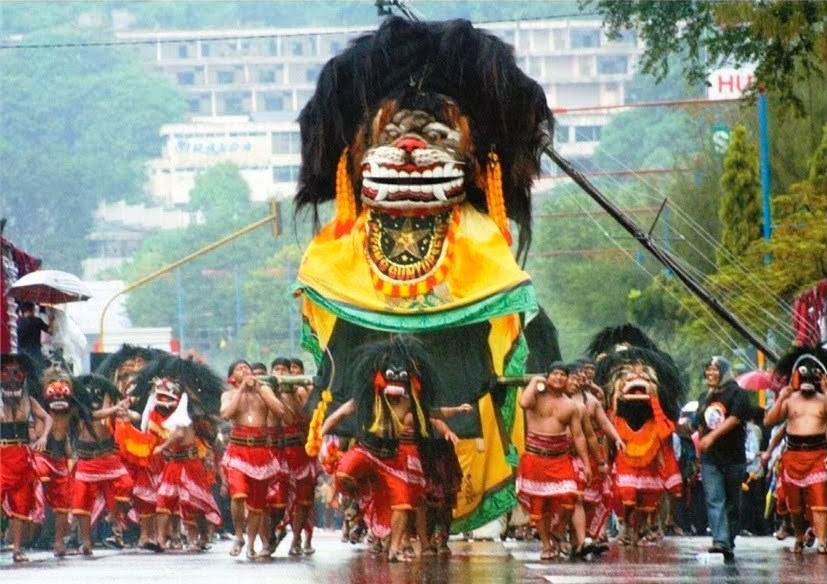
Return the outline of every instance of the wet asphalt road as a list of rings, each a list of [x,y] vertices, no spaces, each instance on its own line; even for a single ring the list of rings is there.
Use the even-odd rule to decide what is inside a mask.
[[[674,583],[711,584],[726,583],[760,584],[773,582],[812,584],[827,582],[827,556],[819,556],[809,548],[802,557],[790,553],[791,539],[781,542],[769,537],[738,538],[735,562],[724,564],[718,558],[704,553],[710,542],[708,538],[683,537],[667,538],[661,545],[636,549],[622,548],[613,543],[610,552],[593,561],[539,563],[539,542],[474,542],[452,541],[453,557],[431,558],[406,564],[391,564],[370,554],[364,545],[354,546],[340,542],[336,533],[319,531],[313,540],[318,553],[311,557],[289,558],[284,543],[270,561],[249,561],[228,556],[229,542],[219,542],[208,552],[201,554],[174,552],[159,554],[134,550],[121,551],[97,550],[92,559],[71,556],[58,561],[48,552],[31,552],[31,563],[14,565],[9,552],[0,553],[0,583],[5,584],[54,584],[87,583],[115,584],[276,583],[299,584],[370,584],[399,583],[438,584],[451,582],[481,584]]]

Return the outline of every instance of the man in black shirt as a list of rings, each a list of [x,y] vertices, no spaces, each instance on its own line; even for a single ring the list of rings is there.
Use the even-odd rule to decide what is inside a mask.
[[[48,314],[49,323],[47,325],[40,317],[35,315],[35,305],[31,302],[22,302],[20,306],[22,316],[18,319],[17,328],[18,352],[26,354],[41,366],[45,365],[45,359],[42,352],[41,337],[41,332],[45,332],[51,335],[54,330],[54,312],[50,310]]]
[[[722,553],[727,560],[734,558],[733,547],[738,530],[741,485],[746,475],[745,444],[745,432],[744,421],[749,416],[749,398],[732,377],[730,365],[723,357],[715,356],[705,366],[705,381],[710,390],[700,401],[698,412],[698,424],[700,432],[701,471],[708,516],[708,524],[714,541],[709,553]]]

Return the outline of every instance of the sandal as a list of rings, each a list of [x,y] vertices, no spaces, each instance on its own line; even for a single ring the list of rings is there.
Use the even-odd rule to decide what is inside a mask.
[[[629,546],[631,543],[629,538],[627,534],[624,533],[624,534],[618,537],[617,540],[620,545],[625,546]]]
[[[85,545],[81,545],[79,549],[80,554],[88,557],[93,555],[93,552],[91,547]]]
[[[288,555],[294,557],[298,556],[302,556],[303,554],[302,548],[300,543],[294,543],[290,548]]]
[[[399,550],[393,554],[389,554],[388,559],[389,563],[407,563],[411,562],[411,559],[405,555],[405,553],[401,550]]]
[[[246,542],[242,539],[235,539],[232,547],[229,553],[233,557],[239,556]]]
[[[540,557],[540,561],[551,561],[555,559],[558,553],[552,548],[546,549],[541,551]]]
[[[422,548],[420,552],[420,557],[432,557],[437,555],[438,553],[437,547],[433,545],[429,545]]]
[[[312,546],[310,542],[306,542],[303,547],[303,554],[306,555],[311,555],[315,554],[315,550]]]
[[[817,547],[817,553],[819,554],[826,555],[827,553],[827,543],[820,543]]]
[[[445,555],[450,556],[452,553],[447,543],[448,542],[443,541],[439,546],[438,550],[438,554],[441,555]]]
[[[804,550],[804,545],[805,545],[804,541],[796,540],[792,549],[793,554],[802,554]]]
[[[814,530],[810,526],[805,533],[805,538],[804,542],[806,547],[811,547],[815,544],[816,538]]]
[[[147,550],[152,551],[156,553],[163,553],[165,550],[164,546],[157,542],[152,541],[148,541],[143,544],[142,548]]]
[[[30,560],[23,551],[17,551],[13,553],[12,558],[14,563],[20,563],[29,562]]]
[[[123,538],[120,534],[115,534],[111,536],[104,539],[104,543],[108,546],[112,547],[116,549],[124,549],[125,545]]]
[[[255,551],[252,545],[251,545],[247,547],[246,556],[247,560],[253,560],[257,559],[258,555]]]

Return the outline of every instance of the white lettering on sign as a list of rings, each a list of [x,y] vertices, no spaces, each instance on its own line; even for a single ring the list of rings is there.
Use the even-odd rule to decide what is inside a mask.
[[[708,78],[709,86],[707,89],[707,98],[711,100],[732,99],[741,97],[744,93],[750,89],[754,81],[754,70],[752,67],[746,68],[743,67],[739,69],[731,68],[718,69],[712,72]]]
[[[253,143],[249,140],[236,140],[198,141],[191,139],[177,139],[174,144],[175,154],[188,154],[221,155],[231,153],[250,152],[253,148]]]

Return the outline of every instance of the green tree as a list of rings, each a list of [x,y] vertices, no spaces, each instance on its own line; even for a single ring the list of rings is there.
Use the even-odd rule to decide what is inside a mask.
[[[184,100],[167,80],[137,61],[133,54],[110,47],[87,47],[80,49],[8,49],[0,51],[2,132],[0,136],[0,176],[4,214],[8,213],[7,234],[34,254],[43,258],[45,266],[79,272],[81,258],[88,256],[86,238],[92,223],[94,211],[100,201],[124,199],[135,202],[143,197],[144,162],[160,152],[159,125],[179,120],[185,109]],[[33,43],[59,43],[103,39],[95,35],[74,35],[43,34],[30,37]]]
[[[685,55],[686,74],[691,82],[705,81],[709,70],[730,62],[739,65],[755,64],[756,90],[762,86],[777,93],[783,101],[803,110],[802,96],[798,93],[799,83],[811,77],[824,80],[827,40],[824,33],[824,23],[827,18],[827,3],[815,0],[803,1],[784,0],[772,2],[735,1],[727,2],[678,0],[667,2],[650,1],[587,0],[581,4],[584,8],[595,8],[602,16],[611,33],[617,35],[628,29],[638,30],[646,48],[642,61],[642,71],[663,78],[668,73],[671,55]]]
[[[797,294],[815,285],[824,275],[823,271],[827,261],[827,187],[822,176],[814,172],[814,178],[807,178],[793,185],[789,192],[773,197],[774,225],[771,240],[757,239],[752,241],[743,254],[738,265],[728,264],[706,280],[707,287],[745,324],[762,336],[775,335],[777,344],[784,349],[793,341],[787,330],[782,330],[773,319],[792,325],[789,307]],[[684,326],[684,332],[688,337],[698,339],[705,335],[710,326],[719,326],[712,315],[703,315]],[[699,301],[687,297],[686,305],[697,309]],[[758,282],[764,289],[751,294],[749,288]],[[811,159],[811,168],[819,165],[814,155]],[[745,282],[745,273],[750,280]]]
[[[629,291],[649,282],[647,271],[658,270],[658,265],[638,251],[625,232],[584,194],[567,187],[561,187],[552,192],[545,200],[536,214],[533,241],[526,268],[532,277],[540,303],[546,310],[558,329],[561,349],[565,357],[579,356],[597,331],[604,326],[624,323],[627,319],[627,298]],[[628,193],[620,192],[613,199],[620,207],[628,207],[634,204]]]
[[[725,265],[730,262],[733,255],[737,258],[743,255],[751,243],[761,237],[761,208],[760,191],[761,187],[758,164],[758,149],[748,138],[746,128],[739,124],[732,133],[724,164],[724,171],[720,181],[723,194],[719,210],[719,216],[723,226],[720,247],[717,251],[717,265]]]
[[[197,176],[193,187],[190,193],[189,207],[204,214],[206,221],[236,220],[240,210],[245,208],[250,200],[250,187],[241,175],[239,167],[233,162],[223,162],[210,167],[207,171]]]

